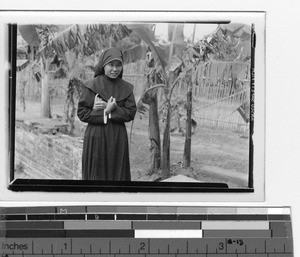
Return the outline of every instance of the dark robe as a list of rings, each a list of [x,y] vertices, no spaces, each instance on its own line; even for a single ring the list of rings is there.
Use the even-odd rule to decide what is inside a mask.
[[[80,98],[78,105],[78,110],[77,114],[80,120],[88,123],[85,133],[84,140],[82,160],[82,179],[87,180],[122,181],[130,181],[131,179],[129,158],[128,139],[125,123],[133,120],[136,112],[136,105],[133,93],[133,86],[129,83],[120,78],[111,79],[105,75],[101,75],[85,83],[86,87]],[[116,99],[117,107],[111,113],[111,117],[104,125],[104,110],[93,110],[94,100],[96,93],[106,102],[111,96]]]

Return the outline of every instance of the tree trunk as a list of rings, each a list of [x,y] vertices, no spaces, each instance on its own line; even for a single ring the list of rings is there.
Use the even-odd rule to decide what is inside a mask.
[[[169,94],[169,90],[168,89],[166,93],[165,91],[166,99],[166,108],[167,114],[166,112],[165,126],[163,138],[163,142],[162,165],[162,172],[163,178],[166,178],[170,176],[170,132],[171,112],[171,106]],[[169,89],[169,84],[168,87]]]
[[[192,84],[193,83],[189,82],[189,87],[187,94],[187,100],[186,107],[187,111],[186,126],[186,132],[184,150],[184,163],[183,163],[185,168],[190,167],[191,157],[191,146],[192,128],[192,88]]]
[[[48,60],[43,57],[41,59],[41,78],[41,104],[42,108],[41,113],[42,117],[49,118],[51,118],[50,99],[49,84],[49,60]]]
[[[159,170],[161,166],[161,144],[160,135],[159,122],[158,107],[157,94],[157,90],[152,91],[148,92],[143,96],[143,103],[145,103],[149,105],[149,129],[150,151],[150,162],[148,170],[148,175],[152,175],[153,174]],[[147,79],[147,84],[145,88],[145,91],[150,88],[153,83],[155,83],[155,82],[148,74]]]
[[[151,94],[149,101],[150,101],[149,106],[149,129],[150,151],[150,162],[148,174],[151,175],[160,169],[161,165],[161,147],[160,136],[159,121],[158,108],[157,97],[157,93],[156,91]]]
[[[67,97],[65,102],[64,111],[65,116],[64,119],[69,125],[70,123],[69,130],[70,135],[74,135],[75,123],[76,108],[74,98],[74,93],[76,85],[74,84],[74,80],[69,80],[67,93]]]
[[[71,113],[69,118],[70,120],[69,119],[70,125],[70,129],[69,133],[72,135],[74,134],[75,126],[75,122],[76,108],[74,100],[74,94],[72,94],[71,97],[70,101],[71,107]]]
[[[164,72],[164,76],[166,81],[166,86],[164,92],[165,97],[166,101],[165,106],[167,113],[166,112],[165,127],[163,137],[163,143],[162,164],[162,174],[163,178],[168,178],[170,175],[170,134],[171,112],[171,96],[170,92],[171,86],[171,77],[175,74],[170,73],[168,76],[166,72]],[[177,24],[175,24],[170,48],[168,64],[171,64],[171,60],[173,55],[175,35],[176,33]]]

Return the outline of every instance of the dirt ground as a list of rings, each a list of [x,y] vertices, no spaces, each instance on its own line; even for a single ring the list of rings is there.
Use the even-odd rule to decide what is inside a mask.
[[[227,183],[229,187],[248,187],[249,144],[249,140],[245,133],[235,132],[211,128],[197,127],[192,137],[192,150],[191,167],[185,170],[182,166],[184,146],[185,137],[177,134],[171,134],[171,171],[172,175],[176,175],[181,174],[198,180],[204,182],[220,182]],[[148,121],[146,116],[143,120],[135,121],[130,149],[131,165],[133,180],[148,180],[156,179],[147,175],[147,170],[149,162],[149,147],[148,132],[141,127],[147,127]]]
[[[177,134],[171,134],[171,175],[183,175],[197,180],[203,182],[222,182],[227,183],[229,187],[248,187],[249,145],[249,139],[246,133],[197,126],[196,130],[192,137],[192,154],[191,167],[187,169],[182,168],[183,153],[185,136]],[[150,157],[148,133],[148,117],[144,115],[142,119],[137,115],[133,125],[133,132],[131,138],[130,153],[132,181],[153,181],[158,177],[147,175]],[[26,101],[26,111],[24,112],[17,107],[16,117],[24,119],[35,119],[40,117],[40,104]],[[63,105],[53,105],[52,110],[52,115],[58,117],[63,115]],[[82,123],[77,120],[77,127],[76,132],[78,137],[84,133],[84,127]],[[127,124],[128,131],[130,131],[131,123]]]

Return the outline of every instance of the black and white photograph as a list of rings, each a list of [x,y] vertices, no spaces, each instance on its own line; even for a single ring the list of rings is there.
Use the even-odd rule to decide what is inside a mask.
[[[125,1],[25,1],[3,0],[0,4],[0,142],[1,153],[0,183],[0,205],[3,227],[1,235],[3,254],[49,254],[52,246],[56,254],[101,254],[103,240],[98,232],[85,240],[82,236],[91,235],[88,230],[96,230],[104,222],[118,238],[109,238],[105,248],[115,254],[129,254],[137,249],[142,254],[149,254],[159,246],[161,250],[153,252],[194,255],[199,248],[202,254],[298,255],[300,249],[296,243],[300,235],[299,170],[300,91],[298,76],[300,54],[298,40],[297,23],[300,19],[298,2],[290,0],[279,2],[253,0],[242,3],[236,0],[220,1],[155,1],[147,2]],[[135,232],[127,241],[135,244],[126,244],[126,239],[115,229],[114,223]],[[145,221],[150,223],[143,230],[148,239],[136,237],[136,226]],[[192,237],[198,229],[201,234],[189,241],[182,241],[183,237]],[[136,218],[128,228],[122,225]],[[219,233],[226,234],[222,241]]]
[[[12,25],[15,35],[15,89],[11,92],[12,127],[14,151],[10,174],[11,184],[38,181],[43,184],[64,181],[96,186],[100,192],[103,185],[120,187],[133,186],[138,191],[145,188],[178,188],[182,185],[186,188],[220,190],[253,190],[253,140],[255,76],[254,68],[256,36],[255,19],[239,22],[219,16],[212,19],[184,22],[180,21],[110,22],[103,21],[77,24],[55,23],[20,23]]]

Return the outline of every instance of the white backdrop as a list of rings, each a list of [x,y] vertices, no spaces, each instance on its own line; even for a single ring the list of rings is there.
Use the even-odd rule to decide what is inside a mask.
[[[300,154],[300,100],[300,87],[298,79],[300,67],[299,32],[300,17],[299,12],[299,5],[296,0],[274,1],[261,1],[257,0],[245,1],[207,1],[191,0],[176,4],[172,1],[121,1],[111,1],[109,5],[99,0],[86,4],[90,1],[69,1],[65,0],[63,5],[59,5],[60,1],[19,1],[9,1],[5,0],[0,3],[0,9],[40,9],[49,10],[53,9],[102,10],[116,10],[136,10],[140,9],[163,10],[173,10],[244,11],[267,11],[266,36],[267,43],[266,48],[266,154],[266,202],[245,203],[241,202],[229,203],[204,203],[198,202],[193,204],[198,205],[263,206],[291,206],[292,210],[294,237],[295,256],[300,256],[300,236],[300,170],[299,166]],[[33,203],[1,202],[0,205],[28,205]],[[1,114],[7,111],[3,96],[1,96]],[[7,140],[1,125],[1,146]],[[1,123],[6,122],[1,116]],[[1,61],[4,54],[0,52]],[[58,204],[57,203],[40,203],[43,204]],[[1,158],[7,157],[2,153]]]

